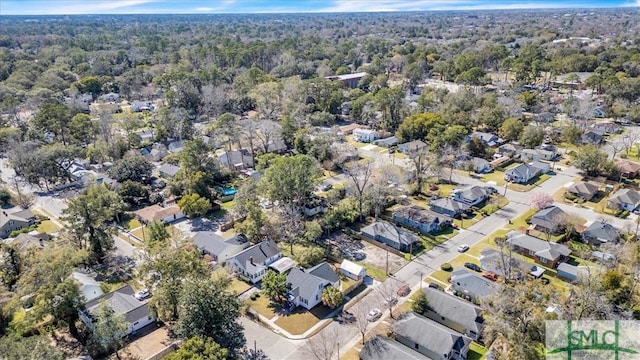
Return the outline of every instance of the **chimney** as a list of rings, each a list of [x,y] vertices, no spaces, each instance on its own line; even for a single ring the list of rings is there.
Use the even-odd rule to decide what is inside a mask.
[[[249,259],[250,263],[255,266],[254,261],[252,255]]]

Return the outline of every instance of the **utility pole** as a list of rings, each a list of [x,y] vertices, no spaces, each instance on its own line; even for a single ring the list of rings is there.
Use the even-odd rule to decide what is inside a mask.
[[[386,274],[389,275],[389,254],[388,245],[385,244],[386,256]]]

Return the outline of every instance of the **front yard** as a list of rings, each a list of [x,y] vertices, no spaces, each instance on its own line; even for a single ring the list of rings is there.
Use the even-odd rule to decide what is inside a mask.
[[[533,183],[525,184],[521,184],[509,183],[508,188],[515,191],[524,192],[530,191],[552,177],[548,174],[542,174],[533,179]]]
[[[327,318],[334,310],[322,304],[320,304],[309,310],[299,307],[295,309],[292,313],[280,316],[274,323],[294,336],[297,335],[302,334],[318,323],[318,322]]]

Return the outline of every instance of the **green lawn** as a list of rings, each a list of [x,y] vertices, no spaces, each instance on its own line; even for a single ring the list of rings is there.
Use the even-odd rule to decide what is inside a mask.
[[[42,220],[36,229],[36,231],[43,233],[52,233],[56,232],[60,230],[60,227],[50,220]]]
[[[505,183],[504,177],[505,173],[501,171],[495,170],[490,173],[484,175],[481,179],[482,181],[487,182],[491,181],[496,183],[497,186],[503,186]]]
[[[321,304],[319,304],[309,311],[303,308],[299,307],[290,314],[282,316],[275,321],[275,324],[279,326],[293,335],[302,334],[322,320],[328,317],[328,316],[333,310]]]
[[[469,227],[481,220],[483,219],[483,215],[478,212],[474,212],[473,217],[469,218],[459,219],[454,219],[453,222],[459,227],[464,229]]]
[[[255,300],[247,300],[250,308],[268,319],[272,319],[276,314],[280,307],[279,305],[274,303],[268,298],[263,294]]]
[[[237,279],[232,279],[230,285],[229,283],[228,289],[229,291],[237,294],[241,294],[243,293],[252,287],[253,286],[241,280]]]
[[[529,224],[527,224],[526,220],[532,217],[537,211],[535,209],[531,209],[526,212],[520,216],[511,220],[511,224],[508,224],[506,227],[510,229],[517,230],[523,232],[528,228]]]
[[[488,350],[483,346],[473,341],[470,345],[468,354],[467,355],[467,359],[470,360],[480,360],[484,358]]]
[[[366,268],[367,272],[367,275],[374,279],[379,281],[382,282],[388,278],[388,276],[385,271],[384,269],[380,269],[363,262],[358,262],[356,263]]]
[[[224,211],[229,211],[235,205],[235,201],[233,200],[229,201],[223,202],[220,203],[221,209],[226,210]]]
[[[551,176],[547,174],[543,174],[539,176],[538,176],[533,183],[529,184],[519,184],[511,183],[508,185],[509,189],[516,191],[524,192],[529,191],[533,189],[542,183],[550,178]]]
[[[142,224],[136,219],[132,217],[122,221],[120,224],[123,227],[128,230],[130,230],[142,226]]]
[[[441,270],[436,270],[430,274],[428,278],[433,278],[443,283],[448,285],[449,283],[449,277],[450,279],[452,273]]]

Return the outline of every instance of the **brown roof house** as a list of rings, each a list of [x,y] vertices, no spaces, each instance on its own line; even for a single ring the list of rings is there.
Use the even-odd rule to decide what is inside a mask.
[[[513,247],[513,250],[527,257],[532,258],[538,263],[547,267],[556,268],[559,263],[567,261],[572,251],[564,245],[543,240],[529,235],[514,231],[507,234],[507,244]]]
[[[620,171],[621,176],[624,178],[628,178],[632,179],[638,177],[640,170],[640,163],[638,163],[626,160],[620,160],[615,164]]]
[[[597,195],[599,190],[599,186],[592,183],[585,182],[583,181],[579,181],[566,188],[565,192],[588,201],[592,199],[596,195]]]
[[[135,214],[138,219],[143,223],[147,224],[154,221],[160,221],[166,224],[171,223],[184,218],[186,215],[182,211],[179,206],[175,204],[164,207],[157,204],[155,204],[136,211]]]

